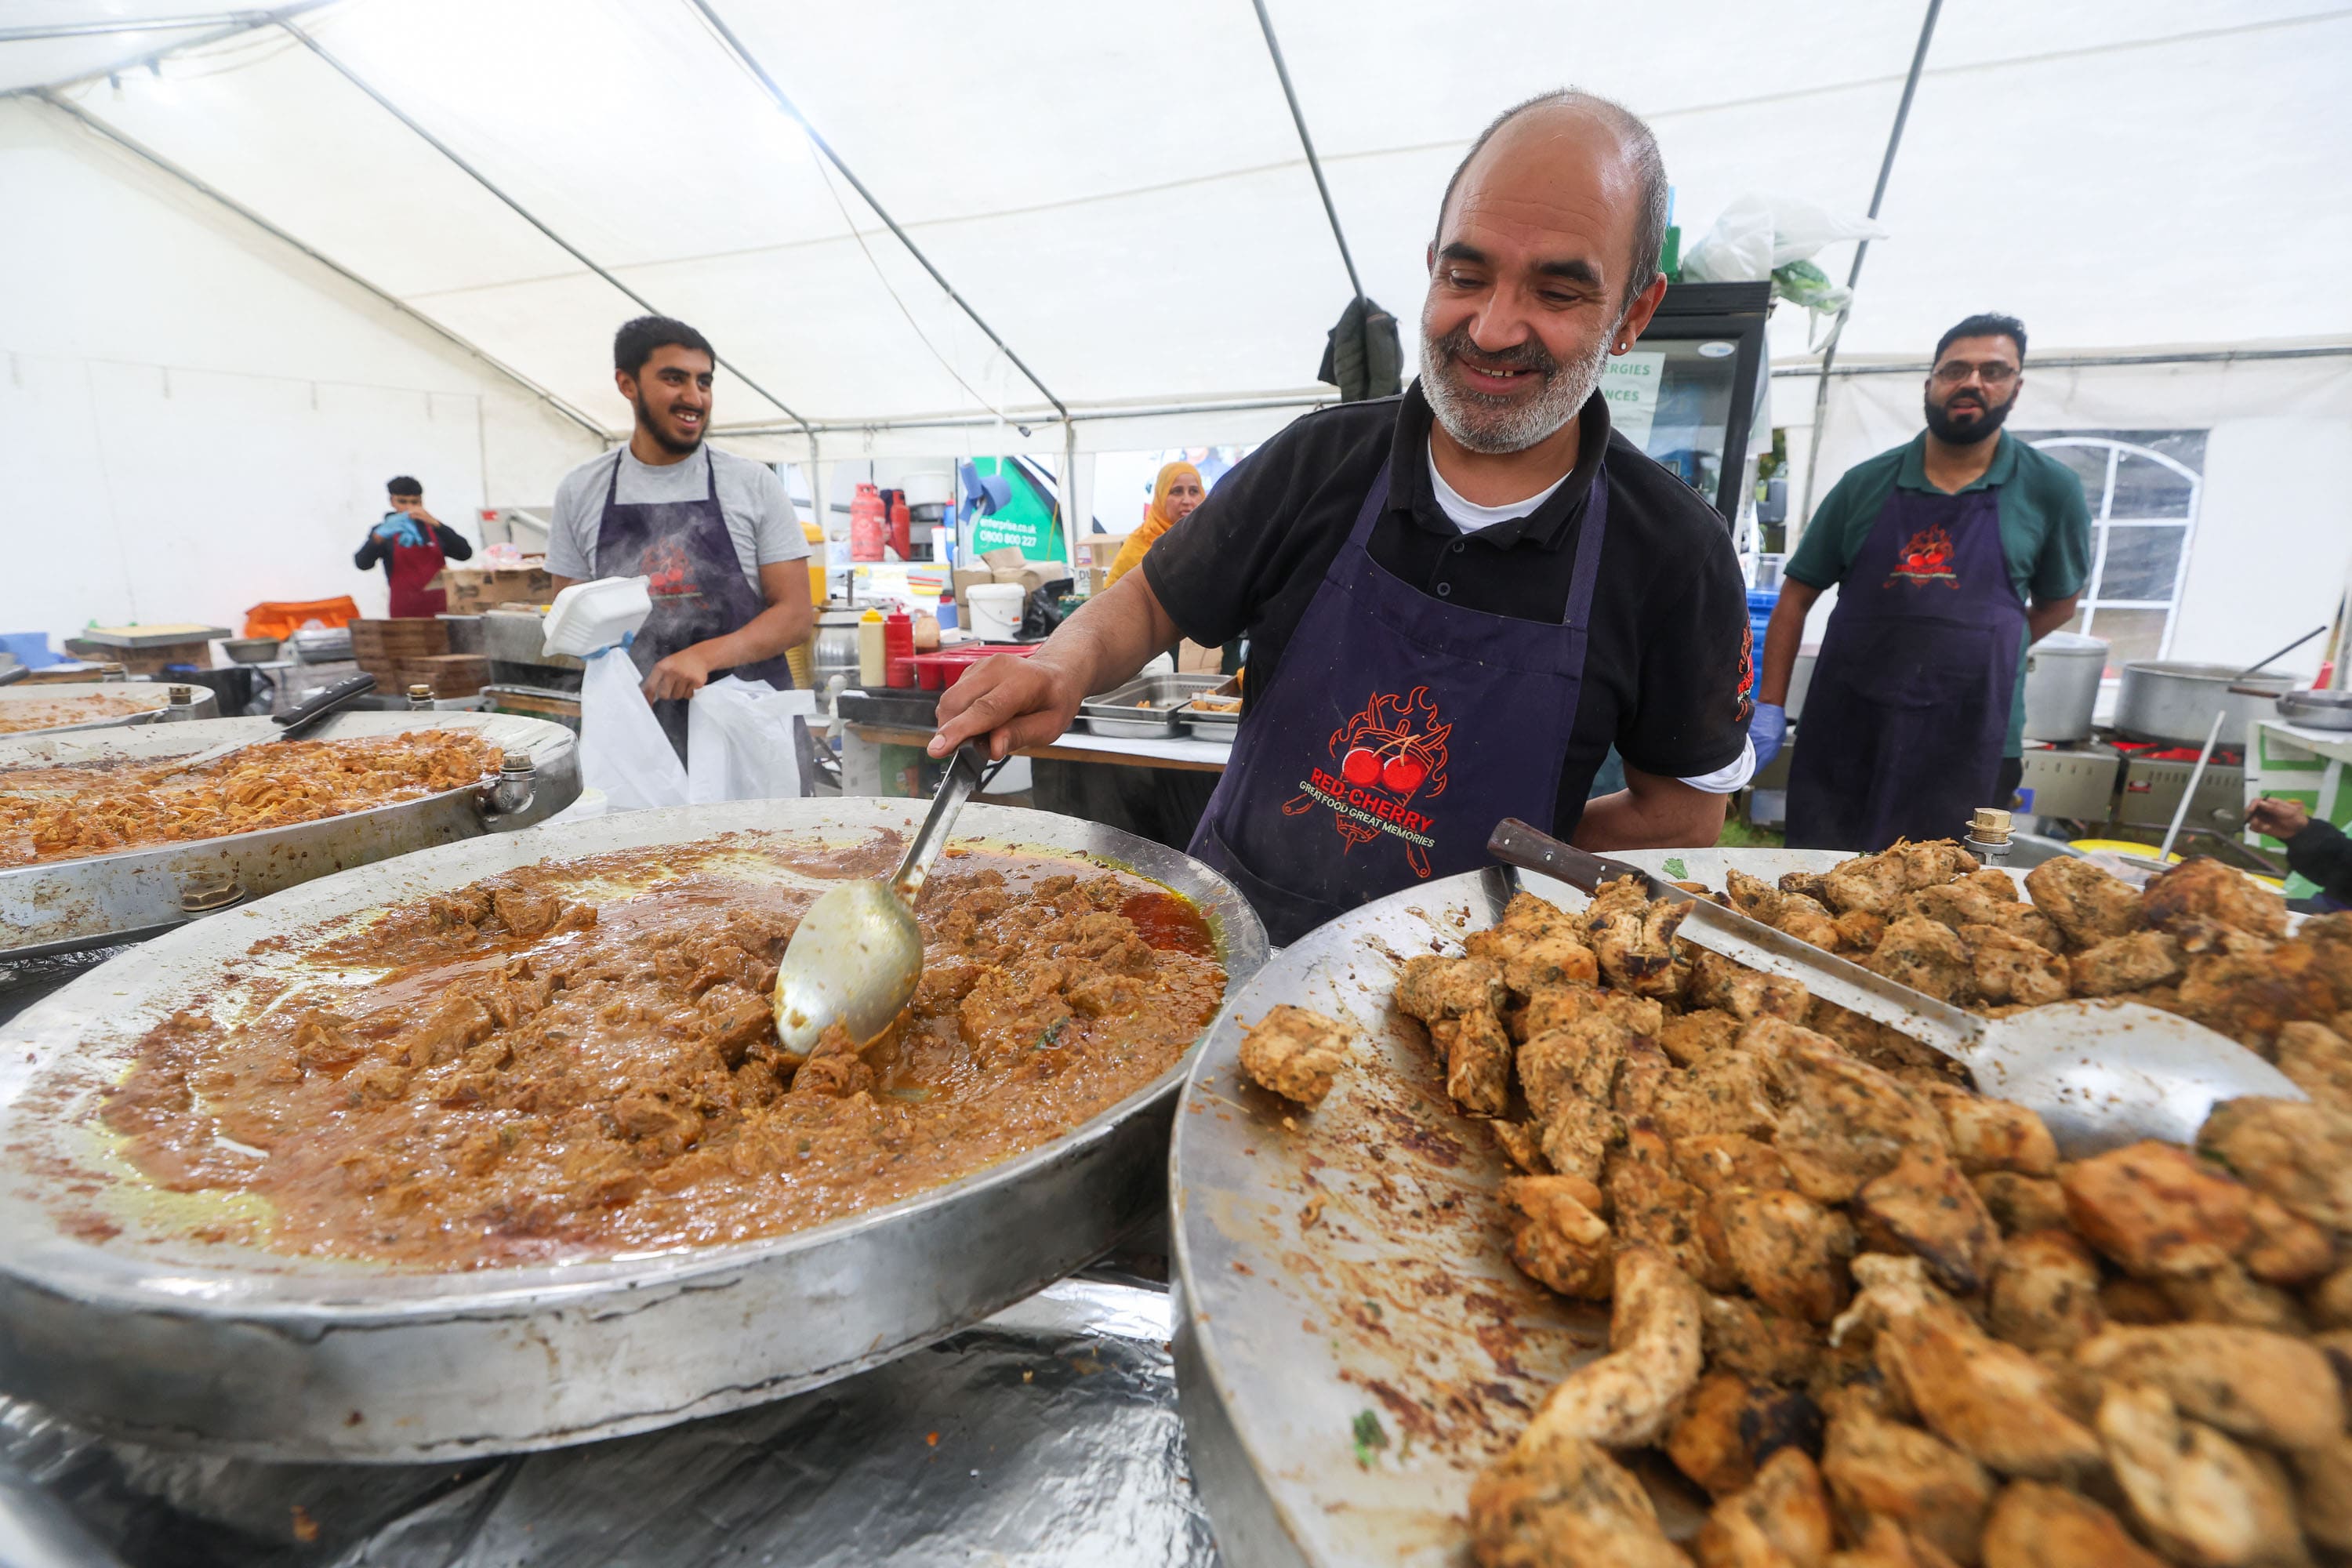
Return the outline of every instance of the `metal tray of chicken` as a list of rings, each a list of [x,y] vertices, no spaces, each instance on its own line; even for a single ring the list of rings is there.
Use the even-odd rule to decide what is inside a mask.
[[[170,706],[170,684],[115,680],[18,684],[0,689],[0,742],[29,737],[145,725],[156,721]],[[112,700],[94,706],[121,710],[73,719],[68,709],[60,722],[40,724],[38,728],[9,729],[37,704],[75,703],[87,699]],[[184,717],[199,721],[211,720],[217,714],[216,695],[208,686],[190,685],[190,701]]]
[[[530,772],[362,810],[279,827],[0,868],[0,961],[142,939],[204,915],[331,873],[457,839],[530,826],[569,805],[581,792],[577,737],[562,724],[506,714],[455,711],[337,713],[306,738],[326,740],[398,734],[428,728],[477,730],[513,758],[529,757]],[[269,718],[236,718],[68,734],[0,737],[0,768],[162,760],[197,752],[231,739],[266,740],[280,732]]]
[[[1125,738],[1169,738],[1179,733],[1185,719],[1184,707],[1198,693],[1213,689],[1224,681],[1223,676],[1192,675],[1160,672],[1135,678],[1108,692],[1087,698],[1080,706],[1079,716],[1094,734]]]
[[[1572,1367],[1608,1346],[1608,1309],[1570,1302],[1517,1271],[1491,1194],[1508,1172],[1485,1125],[1461,1114],[1445,1091],[1443,1068],[1390,1001],[1397,967],[1415,953],[1459,951],[1465,934],[1494,925],[1517,887],[1575,910],[1586,896],[1548,878],[1493,868],[1431,881],[1359,908],[1282,951],[1231,1000],[1206,1041],[1178,1107],[1170,1175],[1179,1397],[1194,1474],[1232,1568],[1383,1563],[1457,1568],[1470,1558],[1465,1504],[1471,1483]],[[1281,1003],[1307,1007],[1354,1026],[1361,1041],[1328,1097],[1310,1114],[1244,1080],[1237,1066],[1242,1028]],[[1620,851],[1617,857],[1659,875],[1720,887],[1727,866],[1771,880],[1786,871],[1824,871],[1848,857],[1818,850]],[[1644,1473],[1670,1535],[1688,1535],[1705,1515],[1680,1477],[1662,1468]]]
[[[0,1030],[0,1388],[118,1436],[268,1459],[417,1461],[549,1447],[657,1427],[772,1399],[879,1364],[984,1318],[1099,1255],[1163,1208],[1169,1116],[1198,1041],[1149,1085],[1059,1136],[940,1186],[825,1225],[734,1245],[692,1246],[572,1262],[442,1272],[299,1256],[209,1239],[200,1194],[162,1193],[114,1152],[89,1108],[121,1075],[141,1036],[178,1009],[215,1004],[232,963],[241,989],[277,982],[354,985],[375,977],[304,964],[322,924],[446,891],[522,865],[740,836],[727,863],[756,879],[834,885],[787,868],[784,855],[814,847],[876,848],[919,826],[925,802],[843,799],[742,802],[624,813],[441,847],[323,879],[165,935],[70,984]],[[957,843],[1116,867],[1172,889],[1204,915],[1232,995],[1265,961],[1264,928],[1231,885],[1189,857],[1104,826],[1042,812],[973,805],[959,817]]]

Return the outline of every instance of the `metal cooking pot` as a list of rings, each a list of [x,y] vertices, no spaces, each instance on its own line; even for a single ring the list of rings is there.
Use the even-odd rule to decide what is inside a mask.
[[[2273,674],[2242,675],[2231,666],[2173,661],[2129,661],[2125,664],[2113,722],[2116,728],[2134,737],[2188,746],[2202,746],[2217,711],[2225,713],[2219,743],[2234,746],[2244,745],[2247,728],[2254,719],[2275,716],[2275,697],[2295,689],[2296,677]],[[2261,689],[2273,694],[2268,698],[2231,693],[2232,684]]]
[[[833,675],[845,675],[852,685],[857,684],[859,676],[858,626],[861,612],[852,609],[824,611],[819,615],[814,656],[816,690],[822,695]]]
[[[2032,644],[2025,654],[2024,735],[2046,742],[2071,742],[2088,738],[2093,732],[2094,712],[2110,645],[2101,639],[2059,630]]]
[[[2298,690],[2280,699],[2278,706],[2280,716],[2291,723],[2309,728],[2352,731],[2352,693],[2331,690]]]

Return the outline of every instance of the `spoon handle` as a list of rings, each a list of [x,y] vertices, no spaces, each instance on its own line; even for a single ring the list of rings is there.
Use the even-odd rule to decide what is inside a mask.
[[[922,824],[891,881],[894,889],[910,910],[915,906],[930,868],[944,846],[954,818],[980,784],[986,761],[976,744],[966,742],[950,759],[943,781]]]

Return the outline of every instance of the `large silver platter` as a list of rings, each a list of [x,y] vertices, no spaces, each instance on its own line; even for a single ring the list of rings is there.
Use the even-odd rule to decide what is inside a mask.
[[[327,874],[457,839],[535,824],[572,803],[581,790],[576,736],[563,725],[513,715],[458,711],[345,712],[331,718],[307,738],[333,739],[398,733],[427,728],[473,728],[509,752],[529,752],[536,780],[528,805],[502,812],[475,785],[333,817],[260,831],[0,869],[0,960],[139,939],[238,901],[259,897]],[[0,737],[0,767],[130,759],[150,761],[190,754],[231,739],[264,740],[280,731],[268,718],[236,718],[84,732]]]
[[[0,721],[7,720],[12,705],[34,701],[68,700],[97,695],[133,698],[142,705],[132,711],[31,730],[0,731],[1,740],[146,725],[153,721],[169,706],[169,682],[141,683],[111,682],[21,683],[0,689]],[[190,683],[194,718],[199,721],[211,719],[216,711],[217,698],[210,688],[200,684]]]
[[[0,1387],[120,1436],[268,1458],[416,1460],[544,1447],[640,1430],[771,1399],[877,1364],[984,1317],[1099,1255],[1162,1207],[1168,1117],[1189,1059],[1064,1137],[918,1197],[817,1228],[753,1243],[560,1266],[433,1274],[295,1258],[187,1238],[187,1211],[111,1159],[83,1111],[116,1079],[140,1036],[175,1008],[202,1004],[231,960],[259,980],[296,970],[319,925],[530,863],[743,834],[752,861],[762,833],[796,845],[855,845],[918,826],[925,802],[856,799],[747,802],[622,814],[440,847],[320,879],[165,935],[76,981],[0,1031]],[[1099,826],[1034,811],[972,805],[959,818],[957,841],[1093,858],[1166,884],[1207,915],[1234,991],[1265,958],[1263,927],[1228,884],[1186,856]],[[54,1170],[99,1162],[120,1173],[98,1198],[122,1233],[96,1242],[76,1236]]]
[[[1284,950],[1230,1004],[1213,1027],[1180,1102],[1171,1157],[1179,1396],[1195,1473],[1226,1563],[1239,1568],[1377,1562],[1455,1567],[1469,1560],[1465,1502],[1472,1481],[1573,1365],[1607,1347],[1606,1310],[1570,1303],[1520,1274],[1508,1260],[1493,1191],[1507,1171],[1486,1128],[1457,1111],[1420,1029],[1391,1006],[1395,968],[1415,953],[1458,951],[1465,933],[1494,924],[1517,885],[1573,910],[1585,895],[1549,879],[1492,868],[1432,882],[1361,907]],[[1363,1042],[1324,1104],[1305,1113],[1241,1079],[1237,1054],[1244,1026],[1285,1002],[1354,1025]],[[1821,851],[1709,849],[1617,853],[1649,871],[1719,885],[1727,865],[1770,879],[1789,870],[1824,870],[1847,857]],[[1670,1533],[1696,1529],[1696,1515],[1678,1511],[1679,1479],[1661,1474],[1653,1489]],[[1387,1446],[1358,1448],[1357,1422],[1370,1412]]]

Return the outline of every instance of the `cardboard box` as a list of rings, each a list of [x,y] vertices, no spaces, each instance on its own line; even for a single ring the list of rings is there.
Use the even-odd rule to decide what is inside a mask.
[[[478,568],[446,566],[427,584],[446,594],[448,613],[477,613],[489,605],[512,603],[542,604],[551,601],[556,591],[552,575],[546,570],[543,560],[527,558],[524,564],[513,567]]]
[[[1088,534],[1083,541],[1088,555],[1091,566],[1097,570],[1107,571],[1115,562],[1130,535],[1123,534]]]

